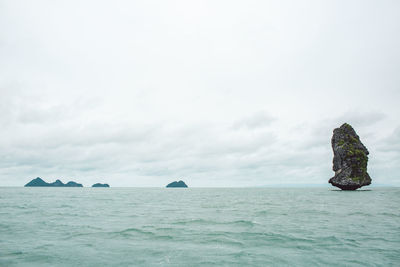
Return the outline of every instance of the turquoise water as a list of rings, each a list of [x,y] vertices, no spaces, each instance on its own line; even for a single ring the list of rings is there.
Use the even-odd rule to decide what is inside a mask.
[[[347,192],[324,188],[299,189],[269,188],[218,189],[202,188],[176,189],[154,188],[0,188],[0,266],[400,266],[400,188],[375,188],[363,191]]]

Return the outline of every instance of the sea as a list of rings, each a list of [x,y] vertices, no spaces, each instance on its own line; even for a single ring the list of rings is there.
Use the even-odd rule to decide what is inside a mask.
[[[47,188],[1,187],[0,192],[0,266],[400,266],[400,188],[367,188],[355,191],[342,191],[331,188],[117,188]]]

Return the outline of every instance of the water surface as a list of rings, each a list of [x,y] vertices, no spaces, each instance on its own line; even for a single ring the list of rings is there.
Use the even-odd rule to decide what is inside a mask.
[[[340,191],[324,188],[244,188],[240,189],[210,188],[169,189],[163,188],[0,188],[0,266],[299,266],[400,266],[400,188],[376,188],[351,192]]]

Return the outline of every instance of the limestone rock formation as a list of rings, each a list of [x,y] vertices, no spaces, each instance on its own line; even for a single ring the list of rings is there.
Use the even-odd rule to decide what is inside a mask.
[[[186,188],[188,187],[181,179],[180,181],[176,182],[178,181],[175,181],[171,183],[166,186],[168,188]]]
[[[110,187],[109,184],[105,184],[98,183],[94,184],[93,183],[92,187]]]
[[[359,137],[353,128],[349,124],[345,123],[339,128],[334,129],[331,142],[334,155],[333,160],[333,170],[336,174],[329,181],[332,185],[338,187],[343,190],[355,190],[363,186],[371,185],[371,179],[367,171],[368,155],[369,153],[367,149],[361,142]]]
[[[57,179],[56,181],[52,183],[48,183],[39,177],[37,177],[25,185],[25,187],[83,187],[83,185],[75,182],[73,181],[71,181],[66,184],[65,184],[61,181]]]

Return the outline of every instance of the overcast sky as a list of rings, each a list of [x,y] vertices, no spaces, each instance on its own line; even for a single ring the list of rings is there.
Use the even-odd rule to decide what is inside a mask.
[[[333,175],[330,139],[333,129],[348,121],[353,126],[370,152],[368,168],[373,184],[400,185],[400,0],[273,1],[150,1],[30,1],[0,0],[0,186],[21,186],[38,176],[50,182],[58,178],[66,182],[72,179],[88,186],[96,182],[106,182],[113,186],[163,186],[170,181],[182,179],[190,186],[246,186],[326,184]]]

